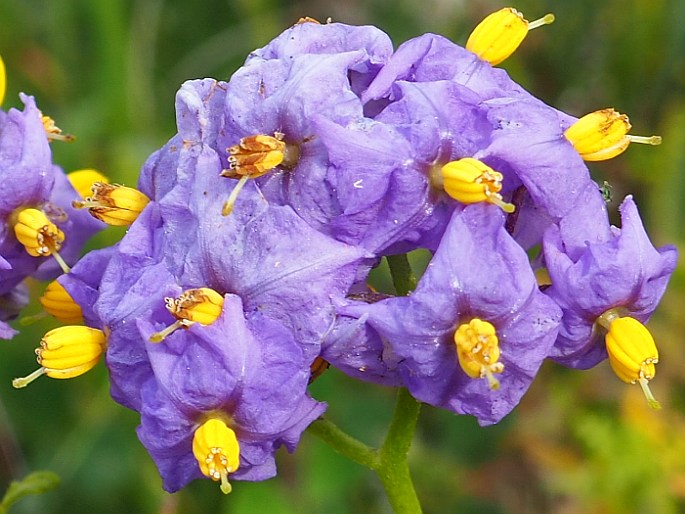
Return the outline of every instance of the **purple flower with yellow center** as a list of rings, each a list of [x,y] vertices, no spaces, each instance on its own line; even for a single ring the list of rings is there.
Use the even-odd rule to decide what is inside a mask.
[[[368,324],[387,340],[399,361],[398,369],[406,387],[419,400],[457,413],[474,415],[482,425],[498,422],[516,406],[532,381],[555,340],[561,314],[556,304],[539,291],[526,254],[505,230],[503,213],[492,205],[472,205],[454,213],[440,245],[415,291],[408,296],[383,300],[363,308],[350,307],[340,312],[355,315],[368,313]]]
[[[59,236],[57,227],[49,221],[41,209],[47,202],[54,184],[56,170],[51,161],[51,153],[38,110],[32,97],[22,96],[25,106],[23,112],[12,108],[7,113],[0,111],[0,168],[1,172],[0,191],[0,256],[4,265],[0,267],[0,295],[10,291],[27,276],[34,272],[42,261],[33,250],[40,245],[34,236],[35,244],[27,242],[27,247],[19,241],[16,232],[17,225],[24,226],[19,220],[23,211],[27,214],[21,218],[30,218],[34,211],[53,227],[41,236],[45,247],[60,248],[64,239]]]
[[[183,487],[190,481],[204,476],[220,482],[222,491],[230,492],[229,479],[257,481],[276,475],[274,453],[281,445],[293,452],[304,429],[325,410],[325,405],[311,399],[305,392],[309,377],[309,368],[301,349],[284,326],[257,313],[246,318],[240,297],[230,294],[225,296],[222,314],[209,325],[194,324],[183,330],[176,330],[159,344],[149,343],[146,347],[155,378],[147,381],[142,386],[141,424],[137,433],[157,465],[167,491],[173,492]],[[144,338],[151,338],[158,328],[141,319],[138,324]]]
[[[8,113],[0,112],[0,166],[2,173],[0,192],[3,199],[0,203],[0,260],[0,294],[5,294],[30,274],[40,279],[50,279],[65,271],[77,260],[84,242],[102,227],[101,223],[91,219],[86,213],[80,213],[72,208],[71,202],[79,196],[61,169],[52,164],[48,138],[41,115],[32,97],[21,95],[26,108],[21,112],[12,108]]]
[[[140,318],[166,320],[164,295],[158,292],[167,284],[181,284],[188,288],[206,287],[223,294],[230,292],[240,296],[247,315],[259,313],[282,324],[290,330],[309,363],[319,354],[321,342],[332,324],[335,316],[334,302],[342,300],[355,278],[365,252],[336,241],[315,231],[286,206],[268,206],[256,191],[245,190],[240,207],[229,218],[221,215],[222,192],[218,185],[223,179],[217,174],[199,172],[192,191],[185,190],[186,198],[180,204],[181,195],[171,191],[158,203],[150,203],[118,246],[102,279],[95,311],[110,332],[107,359],[113,384],[112,393],[117,401],[137,410],[141,409],[140,386],[151,374],[146,349],[150,342],[141,337],[133,322]],[[151,311],[162,318],[149,318]],[[164,332],[156,340],[164,339]]]
[[[394,100],[386,105],[372,120],[366,119],[342,126],[325,119],[317,120],[320,138],[325,144],[331,165],[336,174],[336,194],[343,213],[331,221],[332,233],[340,240],[364,245],[373,251],[390,253],[406,251],[419,247],[435,248],[452,211],[460,204],[482,202],[495,204],[510,215],[509,230],[514,231],[519,216],[541,225],[534,240],[525,243],[529,246],[539,243],[543,228],[571,210],[580,191],[594,184],[582,159],[562,133],[559,112],[532,98],[505,98],[483,101],[478,94],[453,81],[440,80],[427,82],[398,81],[394,85]]]
[[[617,359],[624,367],[631,363],[632,373],[622,368],[617,373],[623,381],[638,382],[644,387],[654,374],[653,365],[658,358],[654,344],[644,326],[660,301],[677,260],[677,250],[671,246],[655,249],[644,229],[633,199],[629,195],[620,206],[622,227],[593,233],[582,248],[579,244],[578,227],[573,222],[550,228],[545,234],[543,244],[544,258],[551,282],[545,293],[561,307],[563,315],[559,336],[550,354],[551,358],[569,367],[590,368],[608,356],[615,370]],[[608,224],[606,219],[599,218],[592,222],[599,225]],[[650,392],[646,395],[655,406]],[[650,366],[650,371],[645,371],[645,366]]]
[[[361,118],[364,112],[359,95],[393,51],[388,37],[376,28],[306,22],[294,26],[264,48],[253,53],[242,68],[233,75],[227,85],[225,107],[225,124],[216,145],[224,152],[227,148],[224,176],[241,179],[237,188],[250,178],[255,178],[266,198],[273,203],[288,204],[304,219],[318,230],[328,234],[328,221],[341,212],[335,194],[335,180],[329,173],[326,152],[321,144],[313,118],[320,117],[342,124]],[[228,198],[223,213],[228,214],[236,201],[235,194]],[[226,181],[228,190],[234,186]]]

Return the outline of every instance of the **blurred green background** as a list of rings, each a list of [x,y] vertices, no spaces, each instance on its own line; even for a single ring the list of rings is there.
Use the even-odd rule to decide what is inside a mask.
[[[174,93],[185,79],[208,77],[227,79],[253,48],[261,46],[302,16],[359,24],[375,24],[390,34],[396,44],[426,31],[440,33],[463,45],[471,29],[487,14],[508,4],[518,8],[531,20],[551,11],[558,21],[531,34],[516,54],[501,65],[518,81],[545,101],[576,116],[609,105],[630,115],[635,135],[662,134],[665,143],[657,148],[634,145],[619,158],[590,166],[597,182],[608,181],[614,190],[613,216],[624,194],[634,193],[654,243],[683,245],[685,180],[685,0],[520,0],[513,5],[491,0],[302,1],[248,0],[0,0],[0,51],[8,70],[8,92],[3,108],[21,105],[16,95],[21,90],[36,96],[40,107],[78,140],[71,144],[53,144],[54,160],[66,170],[97,167],[117,182],[132,185],[145,158],[175,133]],[[473,420],[428,408],[423,410],[410,462],[418,492],[427,513],[558,514],[685,513],[685,355],[683,351],[685,284],[682,264],[650,325],[662,354],[653,388],[665,409],[650,412],[637,386],[627,386],[614,377],[606,363],[584,373],[547,363],[521,405],[498,426],[480,429]],[[22,391],[12,390],[11,379],[36,369],[33,352],[42,334],[55,324],[43,319],[0,348],[0,491],[12,479],[38,469],[51,469],[63,477],[60,489],[19,503],[12,512],[183,514],[205,513],[389,513],[379,482],[370,472],[346,460],[306,433],[295,455],[280,454],[278,478],[260,483],[235,482],[232,494],[225,498],[211,481],[197,481],[177,495],[164,494],[154,466],[134,436],[138,417],[109,400],[105,366],[73,381],[41,379]],[[330,370],[311,387],[316,398],[329,402],[330,419],[369,444],[379,444],[391,414],[394,392],[354,381]],[[123,232],[111,228],[91,244],[97,246],[115,241]],[[26,316],[39,311],[35,305],[26,309]],[[43,285],[33,284],[34,294],[39,295]]]

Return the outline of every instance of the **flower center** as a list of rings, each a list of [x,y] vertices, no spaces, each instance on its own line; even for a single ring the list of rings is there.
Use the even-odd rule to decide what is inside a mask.
[[[636,319],[629,316],[621,316],[617,309],[610,309],[598,317],[597,323],[607,330],[605,341],[610,364],[617,377],[627,383],[639,383],[650,406],[655,409],[661,409],[660,404],[654,397],[649,387],[649,381],[655,377],[655,365],[658,361],[658,352],[653,337],[647,328]]]
[[[541,26],[553,23],[555,18],[553,14],[548,14],[541,18],[532,22],[528,22],[521,13],[512,8],[504,8],[487,16],[474,30],[469,37],[465,47],[477,55],[482,59],[489,62],[494,66],[500,63],[510,56],[518,47],[527,35],[528,31]]]
[[[150,201],[146,195],[136,189],[120,185],[101,182],[94,182],[91,187],[91,194],[82,201],[76,201],[72,202],[73,207],[78,209],[87,208],[92,216],[112,226],[126,226],[131,225]]]
[[[221,491],[225,494],[230,493],[232,488],[228,480],[228,474],[236,471],[239,467],[239,459],[240,453],[239,444],[235,432],[221,420],[217,418],[211,418],[200,426],[194,433],[192,447],[193,453],[201,471],[204,475],[220,483]]]
[[[450,162],[442,166],[438,165],[433,168],[430,179],[432,184],[436,187],[442,189],[451,197],[462,203],[467,204],[486,202],[496,205],[509,214],[515,211],[514,204],[504,202],[501,193],[503,176],[479,160],[471,158],[464,158],[459,160]]]
[[[150,337],[150,341],[155,343],[160,342],[170,334],[179,328],[187,328],[195,323],[203,325],[210,325],[219,317],[222,311],[224,299],[219,293],[209,288],[197,288],[184,291],[178,298],[167,297],[164,299],[167,309],[176,319],[176,321],[161,331],[154,334]]]
[[[69,272],[70,268],[58,253],[64,243],[65,235],[53,222],[49,220],[45,213],[35,208],[26,208],[13,215],[11,218],[16,220],[14,224],[14,232],[17,239],[24,247],[28,254],[34,257],[40,257],[53,256],[65,273]]]
[[[258,178],[279,166],[286,168],[293,168],[299,160],[300,149],[298,145],[286,144],[283,140],[284,134],[277,132],[273,136],[263,135],[255,135],[242,138],[238,144],[227,148],[229,168],[222,171],[221,176],[239,179],[237,183],[223,207],[222,212],[224,216],[229,215],[232,211],[239,192],[244,186],[248,179]]]
[[[468,323],[460,324],[454,336],[459,362],[465,373],[472,378],[486,378],[491,389],[495,390],[499,388],[499,381],[494,377],[494,373],[503,373],[504,365],[499,360],[500,353],[497,334],[493,325],[478,318],[475,318]]]

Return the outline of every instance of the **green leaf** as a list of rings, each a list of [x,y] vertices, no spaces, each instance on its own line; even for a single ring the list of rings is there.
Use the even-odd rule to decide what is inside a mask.
[[[60,480],[58,475],[50,471],[37,471],[27,475],[22,481],[12,481],[9,486],[0,504],[0,514],[8,512],[10,507],[24,497],[30,495],[42,494],[58,487]]]

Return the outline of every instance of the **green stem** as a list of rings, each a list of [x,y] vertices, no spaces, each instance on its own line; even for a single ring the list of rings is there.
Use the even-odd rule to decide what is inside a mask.
[[[377,450],[370,447],[345,433],[332,422],[322,417],[310,425],[308,431],[322,440],[343,456],[374,471],[381,481],[390,504],[396,514],[421,514],[422,510],[410,476],[407,458],[417,423],[420,407],[420,403],[413,398],[405,388],[398,391],[397,401],[390,426],[382,447]]]
[[[397,401],[390,427],[385,440],[379,452],[380,464],[375,470],[383,484],[388,499],[393,509],[396,514],[420,514],[422,510],[412,482],[407,461],[407,457],[415,431],[421,404],[414,399],[406,389],[402,388],[398,391]]]
[[[405,296],[415,289],[417,282],[416,278],[411,268],[408,258],[406,254],[401,254],[397,255],[386,256],[395,289],[398,295]]]
[[[308,431],[319,438],[332,447],[334,451],[361,465],[374,470],[378,465],[379,459],[376,451],[343,431],[332,422],[327,419],[322,417],[313,422],[308,428]]]

